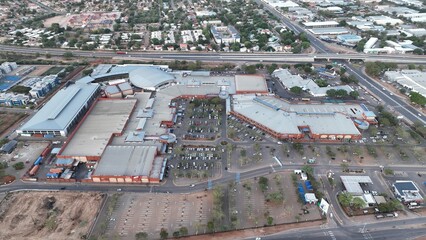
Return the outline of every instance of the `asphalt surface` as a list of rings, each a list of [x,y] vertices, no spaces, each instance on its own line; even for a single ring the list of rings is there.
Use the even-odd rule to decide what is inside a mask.
[[[111,58],[117,57],[124,58],[131,60],[183,60],[192,61],[197,60],[215,62],[230,62],[234,61],[241,62],[278,62],[282,63],[313,62],[316,60],[325,60],[329,61],[336,60],[351,60],[374,61],[410,63],[426,64],[426,59],[424,56],[408,55],[369,55],[360,53],[354,54],[346,54],[332,53],[332,50],[328,50],[324,43],[313,36],[308,34],[312,46],[320,51],[314,54],[297,54],[273,52],[258,53],[212,52],[187,53],[181,52],[154,52],[128,51],[127,54],[117,54],[112,51],[92,51],[71,50],[27,47],[21,47],[9,45],[0,45],[0,52],[11,52],[25,54],[49,54],[53,56],[63,56],[64,53],[71,52],[76,57],[88,57]]]

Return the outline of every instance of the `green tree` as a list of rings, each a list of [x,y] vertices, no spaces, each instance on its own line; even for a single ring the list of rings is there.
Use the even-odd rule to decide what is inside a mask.
[[[243,67],[242,67],[244,71],[248,74],[255,74],[256,72],[256,66],[254,65],[243,65]]]
[[[357,99],[359,96],[359,92],[357,91],[352,91],[349,93],[349,97],[350,95],[353,99]]]
[[[283,194],[280,192],[272,192],[274,193],[270,193],[266,196],[266,200],[277,204],[283,202],[284,198]]]
[[[358,209],[364,208],[366,205],[365,203],[361,198],[357,197],[355,198],[353,198],[352,203],[353,208]]]
[[[67,59],[71,59],[73,57],[73,53],[69,52],[65,52],[63,55],[64,58]]]
[[[135,234],[135,239],[138,240],[144,240],[148,239],[148,234],[145,232],[139,232]]]
[[[343,192],[338,195],[338,199],[339,203],[343,206],[341,207],[349,207],[352,202],[353,198],[352,194],[348,192]]]
[[[90,69],[86,69],[82,71],[82,74],[85,76],[90,75],[93,71],[93,70],[91,67]]]
[[[273,217],[269,216],[267,218],[267,223],[268,225],[272,225],[273,223],[273,219],[274,221]]]
[[[411,92],[410,95],[410,101],[414,103],[418,104],[422,106],[425,106],[426,104],[426,97],[425,97],[422,95],[416,92]]]
[[[163,239],[167,239],[168,235],[169,235],[166,229],[165,228],[161,228],[160,234],[160,238]]]
[[[13,87],[9,90],[15,93],[17,93],[28,94],[31,89],[30,87],[20,86],[22,85],[17,85]]]
[[[24,168],[25,166],[23,162],[17,162],[19,163],[15,163],[13,166],[14,169],[16,170],[20,170]]]
[[[394,171],[391,169],[387,168],[385,169],[384,170],[384,174],[387,175],[394,175]]]
[[[180,236],[187,236],[188,234],[188,229],[185,227],[181,227],[179,230]]]
[[[290,92],[294,93],[295,94],[300,95],[302,93],[303,89],[301,87],[295,86],[291,88],[290,87]]]
[[[262,192],[265,192],[268,188],[268,180],[269,182],[268,178],[261,176],[258,181],[259,186]]]
[[[215,228],[214,225],[213,221],[209,221],[207,224],[208,233],[209,231],[210,233],[214,231]]]

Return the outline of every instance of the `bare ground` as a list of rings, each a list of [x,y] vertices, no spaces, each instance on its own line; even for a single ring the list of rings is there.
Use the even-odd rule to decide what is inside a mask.
[[[102,201],[103,196],[99,193],[84,193],[66,192],[62,191],[60,192],[20,192],[7,195],[0,204],[0,239],[16,240],[33,239],[31,240],[68,239],[79,239],[87,233],[94,220]]]

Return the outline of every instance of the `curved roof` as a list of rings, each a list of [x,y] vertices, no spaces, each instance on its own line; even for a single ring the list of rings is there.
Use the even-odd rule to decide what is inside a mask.
[[[139,68],[134,70],[129,73],[129,79],[132,84],[138,87],[143,89],[150,88],[150,89],[155,88],[163,84],[174,80],[174,76],[157,68],[153,67],[141,67]]]

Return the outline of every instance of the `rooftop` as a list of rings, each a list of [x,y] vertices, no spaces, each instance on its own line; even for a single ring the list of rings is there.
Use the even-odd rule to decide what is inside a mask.
[[[45,131],[49,130],[54,131],[66,130],[80,110],[84,108],[91,97],[97,92],[99,85],[97,84],[78,84],[76,83],[64,88],[59,91],[26,123],[22,127],[20,130],[25,131]]]
[[[368,183],[372,184],[373,183],[370,177],[368,176],[341,176],[342,183],[344,184],[346,191],[350,193],[363,194],[363,190],[360,185],[360,183],[364,183],[362,184]]]
[[[94,176],[149,176],[154,162],[157,151],[157,147],[153,146],[108,146],[103,154],[93,175]]]
[[[309,126],[312,133],[321,134],[352,134],[356,135],[360,134],[353,122],[348,116],[350,111],[347,106],[336,104],[291,104],[274,97],[267,96],[257,97],[254,95],[233,95],[233,111],[243,115],[255,121],[276,132],[283,134],[297,134],[301,133],[299,126]]]
[[[64,147],[60,155],[65,156],[101,156],[108,143],[113,134],[121,134],[132,111],[136,103],[137,99],[102,99],[95,103],[95,105],[82,124],[76,131],[72,137]]]
[[[268,88],[265,80],[263,76],[259,75],[236,75],[235,77],[236,91],[239,92],[249,92],[253,93],[255,92],[257,93],[268,92]]]

